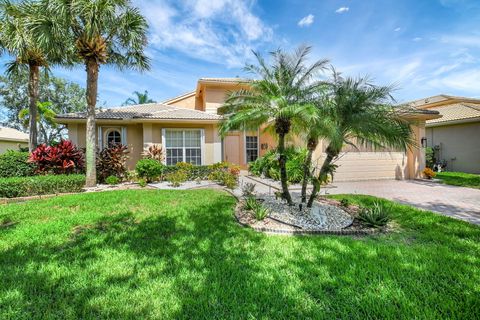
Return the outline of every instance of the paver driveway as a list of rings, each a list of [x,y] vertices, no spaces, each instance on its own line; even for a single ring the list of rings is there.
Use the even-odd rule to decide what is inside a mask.
[[[332,188],[323,189],[322,194],[344,194],[348,193],[355,194],[363,194],[381,197],[420,208],[436,212],[480,225],[480,190],[476,189],[445,185],[440,183],[418,180],[408,180],[404,181],[388,180],[377,180],[373,181],[339,182],[334,182]]]

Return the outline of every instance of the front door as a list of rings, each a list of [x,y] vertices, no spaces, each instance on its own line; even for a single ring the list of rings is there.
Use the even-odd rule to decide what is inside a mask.
[[[230,134],[232,135],[227,135],[224,139],[224,141],[225,161],[235,164],[240,165],[240,135],[238,134]]]

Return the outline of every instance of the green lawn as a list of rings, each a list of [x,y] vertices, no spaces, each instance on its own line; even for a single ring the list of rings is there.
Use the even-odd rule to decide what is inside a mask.
[[[6,218],[19,222],[15,226],[0,229],[0,319],[68,319],[91,318],[134,319],[153,318],[160,319],[179,318],[194,319],[317,318],[322,319],[411,318],[476,318],[480,313],[480,228],[463,222],[395,204],[395,219],[402,230],[393,234],[358,238],[346,236],[269,236],[238,226],[232,215],[235,199],[224,193],[212,190],[180,191],[131,190],[78,195],[0,206],[0,222]],[[372,203],[372,197],[350,196],[352,202]]]
[[[460,172],[441,172],[436,174],[436,178],[441,179],[445,183],[451,185],[467,187],[474,188],[480,188],[480,175]]]

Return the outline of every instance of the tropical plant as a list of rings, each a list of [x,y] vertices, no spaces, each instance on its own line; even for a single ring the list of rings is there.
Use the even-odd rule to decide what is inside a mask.
[[[41,0],[44,15],[33,22],[31,26],[38,36],[38,41],[47,46],[55,46],[53,39],[68,37],[70,46],[86,68],[87,74],[87,96],[86,155],[87,170],[86,175],[86,187],[96,186],[96,169],[95,165],[96,139],[96,131],[95,110],[96,106],[100,65],[110,64],[122,68],[145,70],[149,68],[149,60],[144,53],[147,42],[146,34],[148,26],[146,20],[140,13],[139,9],[131,6],[130,0],[93,1],[89,0]]]
[[[244,206],[245,210],[254,210],[257,206],[258,208],[259,204],[255,197],[251,196],[247,196],[245,199]]]
[[[317,177],[313,177],[313,190],[310,196],[307,206],[311,207],[320,189],[320,185],[332,177],[337,167],[333,162],[337,158],[345,144],[354,146],[359,145],[368,145],[375,149],[389,147],[404,150],[415,145],[412,133],[411,124],[405,116],[410,111],[402,108],[393,106],[392,86],[377,86],[371,83],[368,78],[343,78],[334,71],[332,80],[329,85],[328,102],[329,113],[335,126],[327,139],[328,143],[326,150],[326,155]]]
[[[255,183],[251,183],[247,182],[242,187],[242,195],[245,197],[252,197],[254,196],[256,184]]]
[[[29,122],[29,150],[33,151],[36,147],[38,143],[37,138],[37,105],[39,94],[39,80],[41,68],[47,68],[51,65],[57,63],[62,62],[62,54],[58,51],[38,40],[36,36],[31,32],[30,24],[33,20],[38,19],[40,12],[42,8],[40,3],[32,1],[24,1],[20,3],[3,0],[0,4],[0,47],[9,54],[15,57],[15,60],[7,64],[6,73],[11,76],[17,73],[22,69],[28,69],[29,74],[28,81],[29,112],[31,116]]]
[[[137,96],[133,98],[129,98],[122,104],[125,105],[137,105],[150,103],[154,103],[157,102],[148,97],[148,91],[145,90],[144,93],[141,93],[137,91],[135,91],[134,90],[133,95]]]
[[[187,171],[183,169],[179,169],[179,170],[170,173],[165,176],[165,181],[166,179],[169,183],[170,181],[171,186],[176,187],[180,187],[182,183],[186,182],[188,179],[188,173]]]
[[[288,190],[286,165],[287,159],[285,152],[285,138],[291,132],[292,124],[309,123],[311,118],[316,116],[315,108],[312,102],[322,83],[315,78],[323,70],[327,61],[322,59],[309,66],[305,65],[307,57],[311,50],[309,46],[302,46],[292,54],[278,50],[271,53],[272,59],[271,65],[267,64],[260,54],[254,52],[257,59],[258,65],[247,65],[245,69],[259,77],[259,80],[251,81],[250,88],[233,92],[228,96],[224,105],[219,110],[229,117],[222,123],[220,132],[224,135],[229,131],[241,129],[250,130],[265,126],[275,134],[278,139],[278,159],[282,189],[285,198],[289,204],[293,204],[292,199]]]
[[[368,208],[361,208],[360,212],[358,216],[358,220],[363,224],[369,227],[379,227],[384,226],[390,221],[390,217],[391,207],[386,206],[381,202],[375,202],[372,207]]]
[[[48,102],[37,102],[37,119],[38,127],[40,135],[40,139],[43,143],[47,144],[51,144],[58,141],[55,141],[55,139],[58,135],[60,126],[55,121],[56,114],[51,108],[52,103]],[[25,124],[29,123],[30,113],[30,108],[25,108],[20,111],[19,115],[19,119],[23,120]]]
[[[268,216],[269,212],[268,208],[267,208],[260,204],[257,204],[253,209],[253,214],[256,220],[260,221],[265,219]]]
[[[137,162],[135,169],[137,173],[138,177],[146,179],[147,182],[151,182],[158,178],[162,175],[163,169],[163,165],[159,162],[157,160],[151,159],[142,159]]]
[[[52,173],[57,174],[64,174],[79,173],[83,171],[84,167],[84,157],[83,152],[79,149],[69,140],[61,140],[58,144],[49,146],[42,144],[37,147],[31,154],[29,160],[32,163],[36,166],[36,172],[42,174]]]
[[[75,112],[84,111],[86,106],[85,89],[73,82],[41,72],[39,80],[39,94],[38,101],[49,101],[51,104],[48,108],[56,114],[61,114]],[[16,74],[12,74],[8,76],[0,76],[0,106],[4,111],[2,123],[7,126],[22,130],[28,129],[29,124],[19,117],[23,109],[29,104],[28,99],[28,70],[21,70]],[[46,122],[40,117],[38,136],[40,143],[45,143],[49,145],[60,140],[65,137],[65,126],[56,123]]]
[[[96,165],[96,171],[98,175],[99,182],[104,182],[107,177],[111,176],[115,176],[122,179],[126,176],[127,172],[126,162],[127,158],[126,152],[127,146],[120,144],[111,144],[106,148],[105,148],[98,153]]]
[[[275,149],[270,150],[261,157],[256,159],[254,162],[250,163],[249,170],[252,174],[259,176],[263,175],[274,180],[280,180],[280,170],[278,160],[278,153]],[[307,154],[307,150],[304,148],[288,147],[284,150],[287,157],[286,167],[287,175],[287,181],[290,183],[298,183],[302,181],[305,161]]]
[[[144,150],[142,154],[145,159],[151,159],[155,160],[159,162],[163,162],[164,158],[164,154],[162,146],[158,144],[153,144]]]

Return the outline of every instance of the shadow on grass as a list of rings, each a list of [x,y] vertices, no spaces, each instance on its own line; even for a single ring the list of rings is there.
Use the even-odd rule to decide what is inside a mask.
[[[449,219],[430,215],[421,217],[406,207],[396,205],[396,214],[404,229],[400,234],[361,238],[325,236],[319,237],[298,237],[266,236],[238,226],[232,216],[233,199],[227,195],[203,192],[186,194],[184,199],[177,198],[172,191],[166,200],[148,199],[152,208],[168,208],[144,217],[132,207],[74,227],[66,241],[51,241],[41,245],[14,245],[3,250],[0,256],[0,316],[4,318],[138,318],[222,318],[393,318],[397,317],[416,318],[467,318],[478,313],[479,254],[478,249],[479,229]],[[360,198],[366,205],[375,199],[371,197]],[[185,208],[181,201],[189,201],[191,205]],[[202,201],[202,197],[210,196],[210,201]]]

